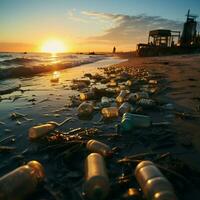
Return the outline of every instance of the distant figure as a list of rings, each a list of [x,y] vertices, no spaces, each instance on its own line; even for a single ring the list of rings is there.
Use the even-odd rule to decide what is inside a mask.
[[[171,46],[173,47],[175,44],[173,40],[172,39]]]
[[[114,45],[113,49],[113,53],[116,53],[116,47]]]

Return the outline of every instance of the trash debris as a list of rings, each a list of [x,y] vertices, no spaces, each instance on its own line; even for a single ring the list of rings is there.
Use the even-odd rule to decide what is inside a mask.
[[[71,120],[73,118],[66,118],[63,122],[59,124],[53,121],[48,122],[44,124],[36,126],[30,128],[29,131],[28,136],[29,134],[29,139],[32,140],[38,139],[45,136],[46,135],[51,131],[55,130],[54,129],[63,125],[67,122]]]
[[[129,131],[133,129],[131,128],[138,127],[145,127],[143,128],[149,127],[151,126],[152,120],[149,116],[141,115],[136,114],[124,113],[121,121],[121,125],[120,129],[123,131]]]
[[[31,161],[24,165],[5,175],[0,178],[0,189],[1,187],[0,199],[13,200],[13,199],[18,200],[24,199],[24,198],[33,193],[36,189],[39,183],[43,181],[45,177],[43,166],[38,162],[36,161]]]
[[[127,95],[128,94],[126,90],[121,90],[120,94],[116,97],[116,102],[121,103],[123,103],[125,99],[125,98]]]
[[[155,101],[151,99],[147,99],[141,98],[141,99],[137,101],[137,105],[139,105],[146,108],[151,108],[156,106],[156,102]]]
[[[177,198],[174,192],[173,188],[171,184],[164,176],[156,166],[150,161],[141,161],[137,166],[135,170],[135,175],[138,182],[144,194],[147,199],[164,199],[177,200]]]
[[[112,155],[112,151],[110,147],[107,145],[103,143],[96,140],[89,140],[86,145],[87,149],[91,152],[96,153],[98,153],[105,157],[108,157]]]
[[[101,111],[101,113],[106,120],[107,117],[107,119],[111,118],[115,118],[119,116],[118,108],[116,107],[106,107],[108,108],[103,108]]]
[[[123,102],[119,108],[119,114],[122,115],[125,113],[127,113],[133,111],[133,109],[132,105],[127,102],[124,102],[124,104]]]
[[[109,107],[110,105],[110,101],[108,97],[103,96],[101,99],[101,106],[104,107]]]
[[[120,125],[120,129],[122,132],[125,131],[130,131],[134,128],[146,128],[152,126],[166,126],[172,124],[169,122],[152,122],[152,118],[150,116],[144,115],[135,114],[129,113],[124,113],[122,117],[121,123]]]
[[[143,98],[146,99],[150,98],[149,97],[149,94],[146,92],[139,92],[135,93],[130,93],[128,96],[128,101],[133,102],[135,102]]]
[[[106,198],[109,192],[109,181],[103,157],[100,154],[96,153],[92,153],[86,158],[85,167],[85,176],[84,191],[87,198],[91,200],[95,200],[97,199],[102,200]]]
[[[78,116],[81,117],[90,117],[93,112],[93,108],[94,109],[92,104],[90,103],[85,102],[81,103],[77,109],[78,113]]]

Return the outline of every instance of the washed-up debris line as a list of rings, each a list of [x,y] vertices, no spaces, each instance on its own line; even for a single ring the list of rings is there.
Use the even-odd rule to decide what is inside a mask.
[[[54,175],[45,179],[44,170],[40,163],[33,161],[0,178],[0,190],[3,191],[0,195],[0,199],[13,199],[13,195],[17,199],[24,199],[26,195],[30,199],[40,199],[57,200],[70,199],[74,200],[81,199],[98,200],[108,199],[117,200],[122,199],[127,200],[132,199],[139,200],[146,199],[150,200],[157,199],[168,199],[172,200],[179,199],[186,199],[185,194],[186,190],[192,192],[194,186],[200,184],[199,172],[193,169],[184,162],[177,158],[176,154],[169,153],[168,148],[176,145],[176,132],[172,129],[173,117],[190,118],[190,116],[175,110],[173,104],[162,98],[165,91],[164,88],[165,81],[160,74],[154,74],[147,71],[143,68],[129,67],[120,68],[114,67],[100,68],[102,73],[93,75],[89,73],[85,74],[83,78],[79,80],[73,80],[71,88],[80,92],[79,96],[71,96],[71,103],[64,106],[76,108],[77,116],[80,120],[85,120],[90,123],[87,128],[83,127],[72,129],[65,129],[64,125],[61,131],[60,127],[66,123],[69,125],[72,118],[67,118],[61,123],[57,123],[52,121],[30,127],[28,135],[31,143],[29,149],[23,152],[24,156],[30,150],[32,145],[37,147],[34,155],[44,156],[47,163],[51,163],[50,169],[53,169]],[[19,113],[12,113],[9,117],[13,120],[29,120],[26,115]],[[0,148],[1,152],[8,151],[15,151],[12,147],[2,145]],[[12,179],[14,184],[8,189],[5,185]],[[23,192],[13,193],[19,185]],[[137,150],[138,145],[143,146],[143,152]],[[5,143],[11,136],[0,141]],[[31,198],[29,195],[35,192]],[[155,118],[155,114],[160,117]],[[99,116],[99,121],[95,116]],[[15,177],[20,177],[17,181]],[[54,112],[60,112],[60,110]]]

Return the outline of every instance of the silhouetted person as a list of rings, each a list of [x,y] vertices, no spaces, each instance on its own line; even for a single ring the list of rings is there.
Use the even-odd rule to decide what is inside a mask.
[[[175,45],[175,44],[173,40],[172,39],[171,46],[174,47]]]
[[[116,53],[116,47],[114,45],[113,49],[113,53]]]

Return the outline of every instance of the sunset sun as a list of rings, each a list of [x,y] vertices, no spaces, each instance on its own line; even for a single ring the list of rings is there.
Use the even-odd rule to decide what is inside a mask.
[[[48,40],[50,41],[46,41],[41,47],[41,51],[43,52],[52,53],[62,53],[68,51],[68,49],[66,45],[61,41],[57,40]]]

